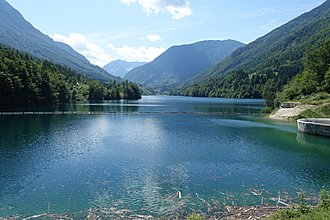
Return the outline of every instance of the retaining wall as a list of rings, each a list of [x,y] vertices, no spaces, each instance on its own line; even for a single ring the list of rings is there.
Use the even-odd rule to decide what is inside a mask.
[[[311,118],[309,119],[301,119],[297,120],[298,130],[302,132],[310,134],[326,136],[330,137],[330,118],[325,118],[315,119]]]

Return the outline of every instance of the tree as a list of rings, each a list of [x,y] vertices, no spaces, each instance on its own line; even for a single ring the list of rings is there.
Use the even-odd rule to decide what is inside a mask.
[[[312,96],[317,93],[320,92],[330,93],[330,38],[327,38],[321,46],[312,50],[307,51],[304,61],[304,69],[303,73],[298,75],[291,81],[285,86],[282,92],[277,95],[282,101],[287,100],[300,99],[306,97]]]
[[[18,51],[2,45],[0,45],[0,106],[31,105],[42,104],[51,104],[60,102],[77,101],[93,100],[114,99],[128,98],[136,99],[141,98],[140,88],[135,84],[125,81],[123,85],[111,81],[107,83],[87,78],[63,66],[32,57],[25,53],[19,53]],[[121,96],[120,91],[125,91],[125,97]]]

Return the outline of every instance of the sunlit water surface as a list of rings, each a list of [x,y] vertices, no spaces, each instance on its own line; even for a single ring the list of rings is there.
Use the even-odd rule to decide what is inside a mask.
[[[203,201],[218,201],[222,204],[255,205],[260,204],[262,196],[265,203],[274,203],[271,198],[277,196],[279,192],[288,192],[291,197],[295,197],[298,191],[303,190],[310,195],[317,194],[322,187],[329,187],[330,179],[330,139],[305,135],[297,132],[295,123],[285,123],[264,119],[260,113],[264,105],[263,100],[245,100],[150,96],[138,101],[124,102],[81,103],[52,107],[16,109],[19,111],[63,111],[67,110],[74,111],[113,113],[94,115],[44,115],[0,116],[0,217],[18,215],[22,217],[45,212],[56,213],[64,213],[74,216],[84,216],[89,208],[106,207],[131,210],[135,213],[157,216],[166,215],[181,205],[196,210],[205,208]]]

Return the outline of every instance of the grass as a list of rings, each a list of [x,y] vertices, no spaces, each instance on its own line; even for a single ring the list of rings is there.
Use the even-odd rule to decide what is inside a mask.
[[[330,118],[330,94],[329,94],[325,92],[320,92],[307,96],[300,98],[302,99],[292,100],[294,102],[299,102],[303,104],[314,105],[316,106],[303,112],[293,119],[306,118]]]
[[[298,210],[291,210],[279,211],[267,219],[268,220],[285,220],[289,219],[296,220],[329,220],[330,218],[330,210],[326,210],[318,208],[312,208],[306,213],[302,213]]]
[[[292,100],[295,102],[301,102],[303,104],[320,105],[328,103],[330,103],[330,94],[324,92],[320,92],[308,96],[302,97],[303,98],[296,100]]]
[[[304,201],[296,208],[285,210],[278,211],[268,218],[266,219],[269,220],[285,220],[289,219],[296,220],[326,220],[330,219],[330,191],[325,190],[321,190],[320,195],[319,202],[317,206],[315,207],[306,206],[304,202]]]
[[[329,94],[325,92],[320,92],[308,96],[300,97],[300,99],[288,100],[283,100],[280,102],[295,102],[300,103],[304,105],[313,105],[313,107],[305,111],[294,117],[291,117],[290,120],[296,120],[302,118],[330,118],[330,94]],[[263,109],[262,113],[269,114],[274,114],[278,109],[279,108],[275,108],[267,107]],[[278,103],[277,103],[278,106],[280,104]],[[275,101],[279,102],[279,100]]]
[[[265,220],[289,220],[287,219],[294,220],[330,220],[330,191],[322,189],[320,192],[318,206],[312,206],[306,205],[306,195],[303,191],[299,193],[300,204],[292,208],[288,209],[280,209],[272,214],[272,215]],[[207,218],[201,214],[191,213],[187,218],[187,220],[206,220]],[[257,217],[256,215],[251,217]]]
[[[307,110],[298,115],[295,119],[304,118],[330,118],[330,103],[326,103],[328,104],[322,104]]]

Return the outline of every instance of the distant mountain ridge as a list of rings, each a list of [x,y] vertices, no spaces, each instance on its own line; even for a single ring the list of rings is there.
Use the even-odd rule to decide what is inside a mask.
[[[325,3],[309,12],[303,14],[265,35],[259,38],[255,41],[247,45],[247,46],[236,51],[223,62],[221,62],[212,70],[205,74],[201,74],[202,77],[217,76],[239,68],[245,70],[249,69],[253,70],[254,69],[267,68],[270,63],[276,67],[275,59],[274,61],[272,57],[265,62],[260,62],[260,59],[266,57],[270,52],[277,53],[281,50],[285,53],[276,59],[279,60],[284,58],[281,56],[286,56],[291,49],[302,47],[306,48],[305,45],[296,45],[309,37],[322,28],[317,25],[319,19],[323,20],[329,19],[330,5],[330,1],[328,0]],[[305,28],[306,35],[299,35]],[[312,38],[310,40],[311,45],[314,43]],[[327,25],[323,26],[327,28]]]
[[[292,20],[242,48],[237,49],[228,57],[211,69],[198,75],[180,88],[176,89],[172,94],[182,95],[239,98],[273,98],[275,93],[282,90],[283,86],[293,77],[303,71],[303,60],[307,50],[319,47],[324,40],[330,36],[330,0],[328,0],[320,6]]]
[[[125,78],[131,81],[153,88],[170,88],[189,79],[202,71],[206,70],[225,58],[238,48],[244,46],[244,44],[240,42],[232,40],[216,41],[218,40],[203,41],[191,44],[176,46],[171,47],[153,61],[142,66],[138,67],[127,73]]]
[[[54,62],[68,67],[78,72],[79,73],[91,78],[103,80],[113,79],[115,78],[101,68],[91,64],[85,57],[75,51],[69,46],[63,43],[56,42],[35,28],[27,21],[24,18],[20,13],[4,0],[0,0],[0,44],[7,45],[20,51],[26,52],[34,56]]]
[[[135,68],[143,65],[147,63],[145,62],[130,62],[122,60],[115,60],[105,65],[103,68],[105,70],[109,73],[115,76],[122,77],[122,78],[130,71]]]

